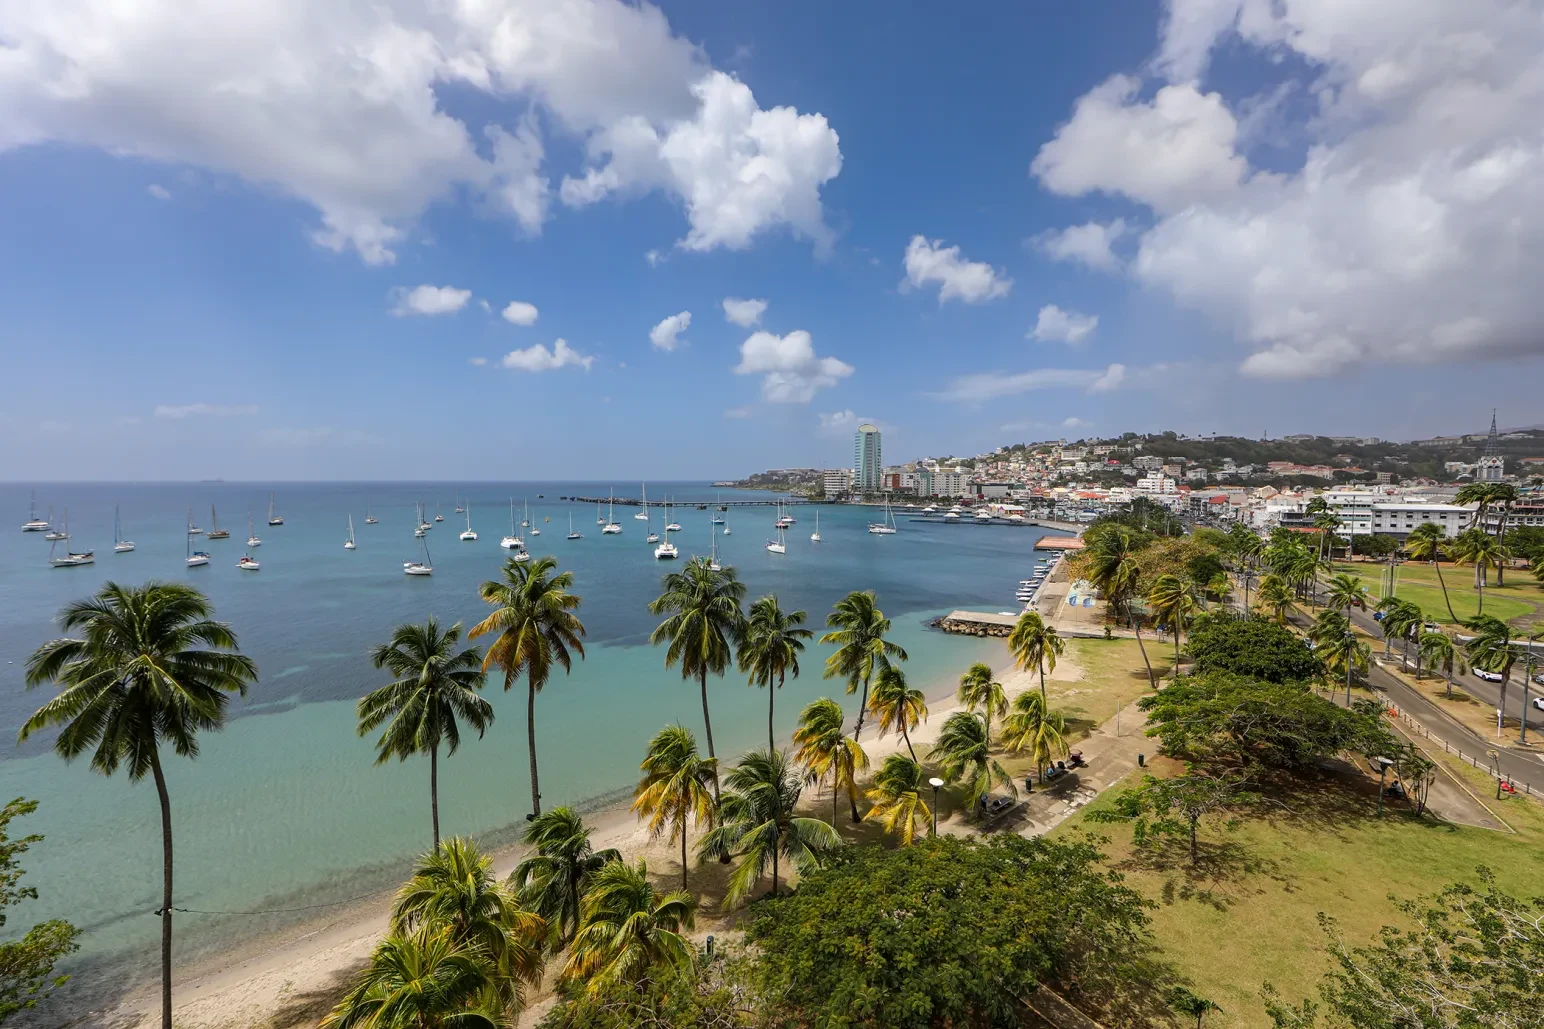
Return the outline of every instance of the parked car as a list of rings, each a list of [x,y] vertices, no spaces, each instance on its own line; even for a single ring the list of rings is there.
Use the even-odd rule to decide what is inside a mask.
[[[1534,707],[1540,711],[1544,711],[1544,697],[1534,697],[1531,702]]]
[[[1487,682],[1500,683],[1503,681],[1503,677],[1500,673],[1488,671],[1480,669],[1474,669],[1474,674],[1478,677]]]
[[[1533,678],[1533,682],[1540,685],[1544,685],[1544,672],[1534,674]]]

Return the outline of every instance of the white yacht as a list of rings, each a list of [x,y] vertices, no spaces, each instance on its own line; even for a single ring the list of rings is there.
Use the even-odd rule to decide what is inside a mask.
[[[516,532],[513,508],[513,501],[511,496],[509,504],[510,532],[501,539],[500,544],[501,548],[513,550],[521,550],[524,546],[524,542]]]
[[[869,534],[897,534],[897,529],[888,502],[888,496],[884,502],[884,521],[869,524],[868,529]]]
[[[255,571],[260,569],[260,562],[249,555],[245,555],[237,561],[238,570]]]
[[[710,531],[711,535],[710,552],[708,567],[710,571],[722,571],[722,567],[717,559],[716,552],[716,543],[717,525],[710,520]]]
[[[635,520],[640,520],[649,521],[647,497],[646,482],[641,485],[641,492],[643,509],[634,515]]]
[[[731,534],[731,529],[725,522],[724,524],[723,534],[727,536]]]
[[[193,521],[191,507],[188,512],[187,533],[189,536],[202,535],[204,530],[196,526]]]
[[[666,539],[655,548],[654,555],[657,560],[676,559],[679,555],[678,549],[673,543]]]
[[[665,533],[678,532],[682,530],[682,526],[677,522],[669,519],[669,501],[667,497],[666,506],[666,515],[667,521],[664,527]]]
[[[50,549],[49,564],[54,567],[71,567],[94,563],[94,551],[74,552],[67,550],[63,556],[55,556],[58,541],[69,540],[67,520],[67,509],[65,509],[64,518],[64,532],[61,538],[55,539]]]
[[[463,541],[477,541],[478,535],[472,528],[470,524],[470,519],[469,502],[465,511],[466,517],[466,528],[463,532],[459,534],[459,539]]]
[[[222,539],[229,538],[230,534],[229,530],[220,529],[218,525],[217,514],[213,505],[211,507],[211,519],[212,527],[206,534],[207,539]]]
[[[605,526],[607,523],[601,512],[601,506],[599,501],[597,501],[597,515],[596,522],[597,526]]]
[[[622,526],[614,521],[614,490],[611,499],[608,505],[608,519],[602,530],[602,534],[620,534],[622,531]]]
[[[252,548],[260,546],[262,541],[255,532],[252,513],[249,507],[249,537],[247,541],[247,547]]]
[[[49,528],[44,535],[44,540],[54,541],[67,540],[70,538],[67,530],[67,507],[65,510],[65,524],[61,527]],[[53,507],[50,505],[47,523],[52,526],[53,518]]]
[[[523,528],[529,528],[531,524],[529,514],[529,503],[528,498],[523,503],[524,507],[523,518],[519,525]]]
[[[464,509],[462,503],[459,498],[459,495],[457,495],[456,500],[455,513],[464,513]]]
[[[365,520],[365,524],[377,524],[379,520],[372,516],[370,512],[368,501],[367,502],[367,507]]]
[[[778,516],[775,521],[775,527],[780,528],[786,528],[791,527],[794,523],[795,519],[790,515],[786,511],[781,500],[777,502],[777,510]]]
[[[24,532],[47,532],[50,528],[50,521],[37,518],[35,503],[35,491],[34,489],[29,507],[28,519],[20,529]]]
[[[348,520],[348,535],[343,548],[351,551],[356,549],[356,545],[354,527],[352,520],[352,515],[350,514]]]
[[[646,504],[644,514],[646,525],[646,532],[645,543],[651,545],[659,543],[661,536],[652,529],[652,521],[651,512]]]
[[[185,563],[186,567],[195,567],[209,564],[210,560],[210,555],[206,552],[192,550],[192,536],[188,535],[186,543],[186,552]]]
[[[810,537],[811,542],[819,543],[823,540],[819,530],[819,513],[817,509],[816,514],[815,530]]]
[[[268,525],[273,526],[284,525],[284,518],[275,514],[274,499],[274,495],[271,490],[270,497],[270,507],[268,521]]]
[[[115,531],[114,553],[123,553],[135,550],[135,543],[125,540],[122,535],[118,508],[115,504]]]
[[[572,517],[572,513],[570,510],[569,517],[570,529],[566,538],[569,540],[575,540],[582,539],[583,535],[573,529]]]
[[[425,537],[420,536],[420,543],[421,555],[418,561],[405,561],[403,565],[405,574],[412,576],[427,576],[432,574],[432,565],[427,546],[427,542]]]
[[[440,504],[437,500],[436,505],[436,514],[434,520],[437,524],[444,521],[443,515],[440,511]]]
[[[525,524],[529,531],[529,535],[533,536],[537,536],[541,535],[541,531],[540,527],[533,524],[530,520],[528,499],[525,503]]]
[[[766,548],[769,552],[777,554],[786,554],[786,546],[784,536],[784,526],[778,525],[778,536],[776,540],[769,540],[766,545]]]

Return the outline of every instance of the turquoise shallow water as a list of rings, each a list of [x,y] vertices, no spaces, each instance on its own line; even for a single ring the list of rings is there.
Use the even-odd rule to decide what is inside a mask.
[[[663,652],[646,644],[655,620],[645,609],[668,566],[654,560],[634,508],[616,508],[622,536],[600,536],[593,507],[561,503],[558,496],[604,494],[611,484],[523,483],[463,487],[480,541],[460,543],[453,484],[243,484],[49,485],[38,489],[40,506],[68,507],[73,548],[95,548],[94,566],[50,569],[42,534],[21,534],[29,490],[0,485],[0,721],[9,737],[47,694],[22,690],[26,655],[55,632],[50,620],[63,602],[90,594],[104,580],[186,579],[205,590],[260,667],[261,681],[233,710],[225,732],[205,736],[197,761],[168,760],[177,853],[177,904],[207,911],[264,911],[261,915],[188,915],[178,920],[178,950],[193,957],[320,911],[307,906],[335,902],[392,884],[429,838],[426,761],[375,767],[371,744],[354,733],[353,702],[384,679],[364,656],[398,623],[428,616],[470,624],[484,613],[474,587],[500,567],[509,496],[529,500],[542,536],[527,539],[536,554],[552,553],[575,574],[588,634],[585,660],[551,682],[537,704],[544,804],[597,804],[631,785],[645,741],[659,726],[678,720],[702,734],[697,687],[663,668]],[[822,545],[810,544],[815,509],[800,506],[785,557],[764,551],[774,514],[767,507],[729,510],[719,556],[747,582],[750,598],[775,591],[786,608],[805,608],[817,629],[834,601],[851,589],[874,589],[911,657],[909,674],[924,687],[950,683],[970,660],[1001,654],[1001,645],[947,636],[926,629],[926,620],[951,608],[1009,609],[1014,586],[1033,561],[1039,529],[901,523],[898,536],[869,536],[870,508],[821,508]],[[0,745],[0,794],[42,801],[23,829],[48,837],[27,856],[28,880],[42,895],[19,922],[65,916],[87,929],[79,961],[152,975],[158,938],[159,827],[153,786],[94,775],[83,761],[67,766],[42,741]],[[441,831],[508,839],[528,810],[523,693],[491,686],[498,719],[484,740],[471,739],[441,766]],[[757,745],[765,730],[765,695],[734,676],[709,685],[719,754],[732,755]],[[709,549],[709,514],[690,503],[767,497],[684,483],[656,483],[649,496],[676,495],[682,557]],[[806,701],[842,688],[819,677],[825,650],[812,646],[801,676],[778,696],[777,731],[785,738]],[[411,580],[400,567],[418,548],[411,535],[415,501],[439,500],[446,519],[429,536],[435,575]],[[206,529],[212,502],[233,538],[199,543],[214,556],[210,566],[188,570],[183,563],[187,508]],[[261,572],[240,572],[249,504],[259,523]],[[116,556],[111,549],[115,502],[137,551]],[[271,487],[286,524],[270,528],[263,523]],[[359,550],[342,550],[348,513],[353,512]],[[569,511],[585,540],[566,541]],[[362,524],[367,501],[380,524]]]

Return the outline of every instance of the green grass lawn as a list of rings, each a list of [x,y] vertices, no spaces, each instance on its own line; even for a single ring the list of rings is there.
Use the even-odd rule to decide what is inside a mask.
[[[1525,570],[1511,569],[1504,587],[1489,586],[1485,591],[1484,612],[1513,624],[1520,624],[1538,616],[1544,603],[1544,588]],[[1430,565],[1409,562],[1398,568],[1397,596],[1418,603],[1431,620],[1452,624],[1436,572]],[[1453,610],[1460,620],[1472,617],[1479,612],[1478,594],[1473,585],[1473,569],[1444,564],[1442,571]],[[1356,575],[1376,598],[1380,589],[1383,566],[1365,562],[1335,562],[1334,571]]]
[[[1207,827],[1202,865],[1192,870],[1180,848],[1158,861],[1146,856],[1134,859],[1127,826],[1087,823],[1086,811],[1110,806],[1112,791],[1055,831],[1062,834],[1085,828],[1109,838],[1104,850],[1129,884],[1158,905],[1151,915],[1161,957],[1199,993],[1221,1005],[1223,1011],[1207,1018],[1208,1029],[1269,1026],[1260,991],[1267,981],[1287,1000],[1317,999],[1317,986],[1329,966],[1317,917],[1321,911],[1336,917],[1348,942],[1371,945],[1380,927],[1402,921],[1390,894],[1402,899],[1431,895],[1452,881],[1475,882],[1475,868],[1482,864],[1494,869],[1503,888],[1522,897],[1544,893],[1544,810],[1531,800],[1511,799],[1497,807],[1518,835],[1451,826],[1401,813],[1374,818],[1375,783],[1355,792],[1343,780],[1328,780],[1272,797],[1286,806],[1244,818],[1233,832]]]

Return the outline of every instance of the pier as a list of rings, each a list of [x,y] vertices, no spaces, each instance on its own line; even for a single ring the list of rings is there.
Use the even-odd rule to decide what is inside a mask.
[[[668,506],[679,509],[693,508],[703,510],[752,507],[810,505],[828,506],[839,503],[831,500],[804,498],[780,498],[775,496],[765,500],[750,500],[669,502]],[[647,501],[647,505],[641,498],[598,496],[560,496],[558,500],[587,504],[614,504],[618,506],[662,508],[668,505],[664,500]]]

